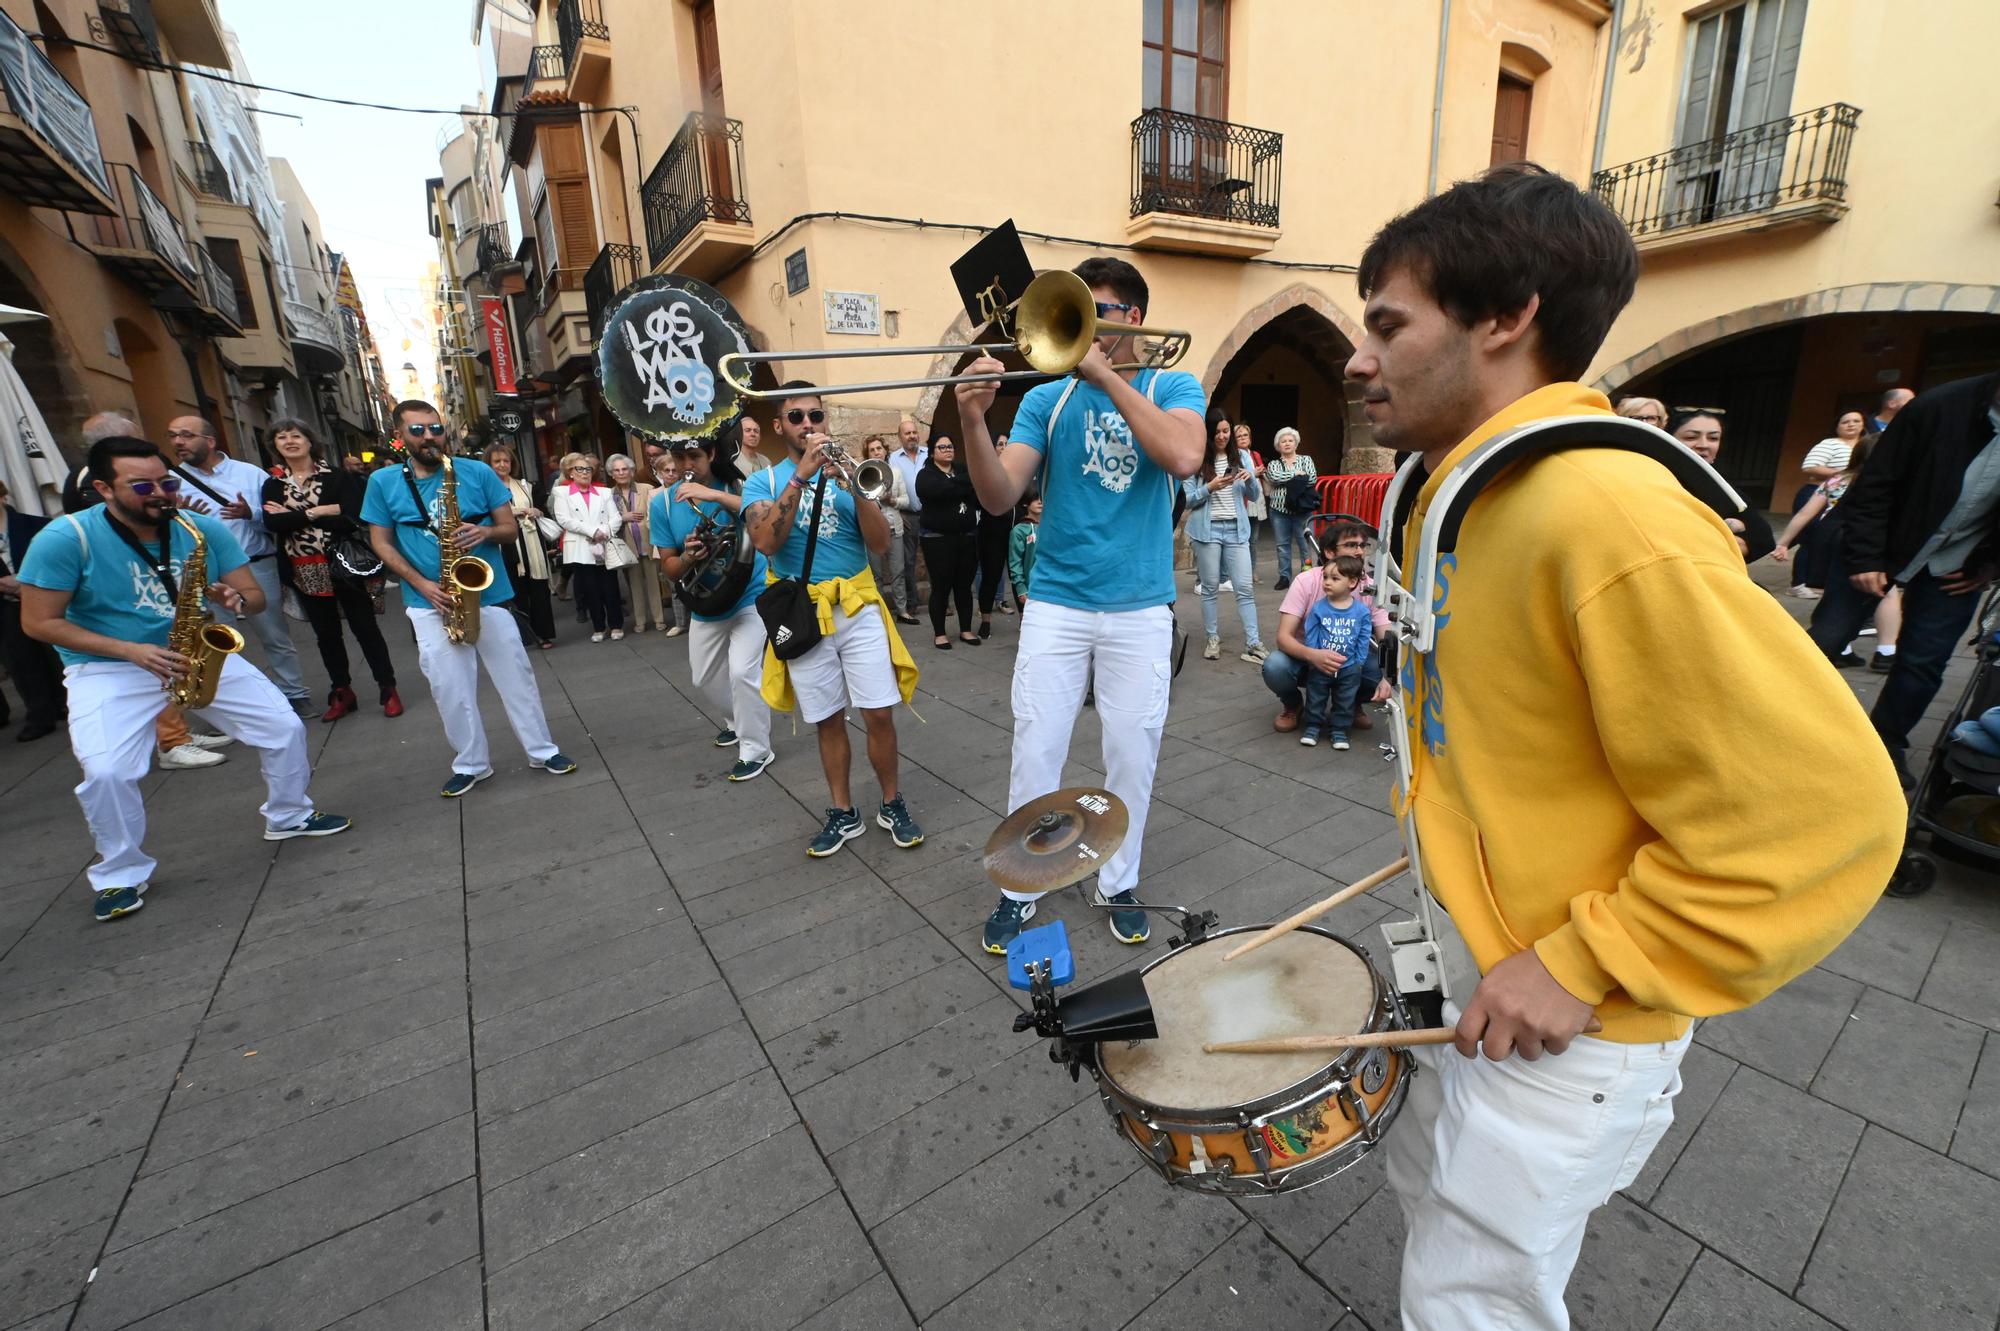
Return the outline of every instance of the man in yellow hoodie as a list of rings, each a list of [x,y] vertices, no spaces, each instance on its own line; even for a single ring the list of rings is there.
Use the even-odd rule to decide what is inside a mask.
[[[1563,1294],[1591,1212],[1633,1179],[1669,1124],[1692,1019],[1746,1008],[1820,960],[1860,922],[1889,878],[1901,847],[1904,811],[1893,772],[1850,690],[1781,607],[1747,578],[1730,529],[1659,463],[1637,452],[1584,446],[1515,464],[1472,500],[1454,549],[1438,566],[1433,650],[1405,655],[1401,684],[1414,777],[1398,808],[1414,825],[1448,954],[1464,961],[1445,1019],[1456,1022],[1457,1050],[1428,1053],[1385,1151],[1408,1231],[1401,1296],[1406,1328],[1567,1328]],[[1626,230],[1601,202],[1541,168],[1521,163],[1460,184],[1385,225],[1358,268],[1367,335],[1348,365],[1379,445],[1421,454],[1428,477],[1401,529],[1403,567],[1412,567],[1422,521],[1446,474],[1483,440],[1539,418],[1612,413],[1604,396],[1577,383],[1636,283],[1637,257]],[[1761,755],[1784,752],[1793,784],[1773,789]],[[1806,825],[1791,816],[1802,798],[1823,815]]]

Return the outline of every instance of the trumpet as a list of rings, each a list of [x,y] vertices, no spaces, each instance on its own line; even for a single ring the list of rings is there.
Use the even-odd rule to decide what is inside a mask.
[[[827,438],[822,445],[822,456],[828,465],[832,466],[856,495],[878,503],[893,490],[893,474],[886,463],[878,459],[855,460],[835,439]]]
[[[1058,377],[1074,372],[1098,337],[1140,337],[1154,340],[1140,360],[1115,364],[1114,369],[1168,368],[1183,359],[1192,339],[1187,331],[1100,320],[1090,288],[1072,272],[1052,271],[1037,276],[1013,305],[1001,305],[990,291],[980,299],[1004,334],[1012,327],[1011,340],[905,348],[858,348],[726,353],[717,364],[716,374],[745,399],[775,399],[787,396],[783,389],[758,390],[736,374],[737,369],[774,361],[852,359],[890,356],[1018,353],[1032,368],[1028,370],[942,376],[826,386],[813,391],[817,397],[908,388]]]

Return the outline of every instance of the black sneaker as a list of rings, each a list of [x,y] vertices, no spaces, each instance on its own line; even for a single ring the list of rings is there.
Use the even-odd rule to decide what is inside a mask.
[[[1115,938],[1122,943],[1141,944],[1147,941],[1150,935],[1150,918],[1143,909],[1113,909],[1109,914],[1110,928]],[[1107,898],[1099,894],[1098,899],[1101,903],[1114,906],[1137,907],[1136,894],[1131,889]]]
[[[566,755],[559,752],[544,760],[530,760],[528,767],[545,771],[555,775],[566,775],[577,771],[578,764]]]
[[[893,799],[880,804],[876,818],[877,825],[890,832],[895,843],[900,848],[915,848],[924,842],[924,832],[907,811],[903,797],[899,795]]]
[[[768,755],[759,760],[740,759],[732,766],[727,779],[732,782],[742,782],[751,780],[761,775],[773,760],[774,755]]]
[[[1024,925],[1036,913],[1036,903],[1032,901],[1022,902],[1003,896],[987,921],[983,934],[983,949],[990,954],[1004,956],[1010,943],[1020,934]]]
[[[735,746],[738,742],[738,735],[731,728],[725,728],[717,733],[714,742],[715,747],[721,748]]]
[[[863,834],[866,828],[855,809],[829,808],[826,812],[826,820],[822,829],[809,844],[807,854],[812,857],[823,858],[837,853],[846,842]]]
[[[1287,589],[1291,582],[1291,578],[1286,576],[1281,576],[1274,582],[1274,590],[1283,591]]]

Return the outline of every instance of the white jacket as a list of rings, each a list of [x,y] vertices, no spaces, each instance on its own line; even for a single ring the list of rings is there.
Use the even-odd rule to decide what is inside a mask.
[[[549,513],[565,531],[562,553],[564,563],[604,565],[605,561],[604,545],[593,543],[593,535],[600,532],[607,538],[619,534],[620,522],[609,486],[596,486],[587,492],[575,492],[566,480],[554,487],[549,496]]]

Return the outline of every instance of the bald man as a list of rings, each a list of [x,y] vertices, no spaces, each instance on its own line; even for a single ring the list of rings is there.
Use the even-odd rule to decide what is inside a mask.
[[[1884,431],[1900,410],[1917,395],[1912,390],[1898,386],[1885,392],[1878,405],[1878,409],[1872,422],[1872,430],[1877,433]]]

